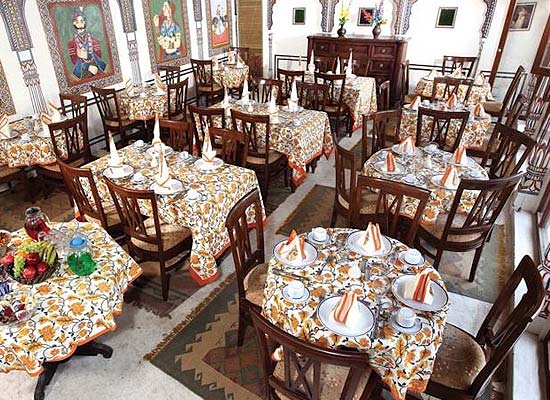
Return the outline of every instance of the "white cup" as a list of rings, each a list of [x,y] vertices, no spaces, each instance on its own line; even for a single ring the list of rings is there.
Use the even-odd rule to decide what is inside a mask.
[[[422,101],[422,104],[426,105],[430,105],[430,103],[431,105],[430,100],[426,99]]]
[[[145,143],[144,142],[144,141],[140,139],[136,141],[135,144],[136,147],[143,147]]]
[[[414,265],[419,264],[422,260],[422,254],[416,249],[410,249],[405,252],[404,256],[404,260],[408,263]]]
[[[182,160],[186,160],[189,156],[189,153],[186,151],[184,151],[179,154],[179,158]]]
[[[316,227],[312,229],[312,235],[315,240],[320,241],[325,241],[327,238],[327,232],[325,228],[321,227]]]
[[[305,288],[304,284],[300,281],[296,280],[292,281],[288,284],[288,294],[291,298],[296,299],[298,299],[302,297],[304,293],[305,289]]]
[[[411,309],[407,307],[400,308],[396,316],[396,322],[400,325],[407,328],[414,326],[416,320],[416,316],[415,312]]]
[[[135,182],[143,182],[145,180],[145,176],[139,171],[135,173],[132,179]]]
[[[187,198],[190,200],[195,200],[199,198],[200,197],[200,193],[194,189],[189,189],[188,193],[187,194]]]

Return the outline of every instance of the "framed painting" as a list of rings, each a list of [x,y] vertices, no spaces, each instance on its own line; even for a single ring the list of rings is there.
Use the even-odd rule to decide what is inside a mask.
[[[305,25],[305,19],[306,9],[302,7],[300,8],[293,8],[293,25]]]
[[[206,0],[207,24],[209,43],[209,55],[211,56],[223,53],[227,51],[227,47],[231,44],[232,29],[231,6],[229,0]]]
[[[165,65],[179,66],[190,62],[190,53],[188,20],[185,6],[186,2],[181,0],[142,0],[151,62],[153,72],[157,72],[157,67]]]
[[[436,28],[454,28],[456,19],[457,9],[456,7],[440,7],[438,13],[436,24]]]
[[[370,7],[366,8],[360,7],[358,13],[358,20],[357,25],[360,26],[373,26],[374,24],[372,19],[370,18],[372,17],[374,12],[374,8]]]
[[[103,87],[114,84],[122,80],[112,20],[108,0],[38,0],[40,14],[45,31],[53,33],[46,36],[59,86],[61,92],[77,94],[88,92],[91,85]]]
[[[509,31],[529,31],[530,29],[535,9],[537,2],[531,2],[529,3],[519,3],[515,6],[512,17],[512,20]]]

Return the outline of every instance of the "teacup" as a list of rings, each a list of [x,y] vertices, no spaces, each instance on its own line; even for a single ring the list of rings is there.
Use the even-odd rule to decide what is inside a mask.
[[[396,322],[401,326],[406,328],[410,328],[414,326],[416,320],[416,316],[415,312],[411,309],[407,307],[404,307],[398,310],[396,317]]]
[[[304,293],[305,289],[305,288],[304,284],[300,281],[296,280],[292,281],[288,284],[288,294],[291,298],[296,299],[298,299],[302,297]]]
[[[113,178],[119,178],[125,175],[125,169],[123,165],[114,166],[110,165],[112,166],[109,166],[110,171]]]
[[[359,279],[361,276],[361,269],[356,265],[353,266],[349,268],[348,273],[349,278],[354,279]]]
[[[145,180],[145,176],[140,172],[136,172],[133,177],[132,180],[134,182],[139,183],[144,181]]]
[[[28,133],[24,133],[20,136],[20,140],[23,142],[30,142],[31,139]]]
[[[315,239],[317,241],[325,241],[327,238],[327,232],[325,228],[321,227],[317,227],[312,229],[312,233],[313,239]]]
[[[138,141],[137,139],[134,145],[139,148],[145,147],[144,146],[145,144],[143,140],[139,139]]]
[[[195,200],[199,198],[200,197],[200,193],[194,189],[189,189],[188,193],[187,194],[187,198],[190,200]]]
[[[405,252],[404,256],[404,260],[409,264],[416,265],[423,261],[422,260],[423,258],[421,252],[416,249],[410,249]]]
[[[425,99],[422,101],[423,106],[424,105],[429,105],[431,104],[430,101],[431,100]]]
[[[189,153],[186,151],[182,151],[179,155],[178,157],[182,160],[186,160],[189,156]]]

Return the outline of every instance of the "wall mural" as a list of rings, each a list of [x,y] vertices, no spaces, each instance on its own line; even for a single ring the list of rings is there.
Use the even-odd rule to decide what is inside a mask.
[[[231,8],[229,0],[206,0],[207,24],[209,43],[209,55],[211,56],[223,53],[227,51],[227,47],[230,45],[231,41],[232,22],[231,15]]]
[[[188,63],[190,58],[189,34],[185,1],[177,0],[143,0],[143,4],[152,70],[156,71],[158,66],[163,65],[170,65],[177,66]]]
[[[0,115],[6,114],[10,115],[16,113],[12,97],[9,89],[4,71],[1,62],[0,64]]]
[[[91,85],[98,86],[107,86],[121,81],[120,67],[108,0],[39,0],[39,8],[45,32],[53,32],[53,35],[46,35],[49,47],[61,92],[80,93],[89,91]]]

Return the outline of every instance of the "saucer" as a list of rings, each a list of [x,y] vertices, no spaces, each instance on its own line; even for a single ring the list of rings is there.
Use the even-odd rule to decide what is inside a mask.
[[[158,195],[171,195],[179,192],[183,190],[183,184],[178,180],[174,179],[170,179],[167,183],[169,185],[163,187],[159,186],[156,182],[153,183],[150,188]]]
[[[394,311],[391,316],[389,320],[390,326],[400,333],[413,334],[414,334],[420,331],[422,327],[422,323],[420,319],[417,317],[415,318],[415,322],[412,327],[407,327],[400,325],[397,321],[397,312],[399,311]]]
[[[224,164],[223,160],[218,158],[214,158],[214,160],[210,162],[206,162],[201,158],[199,158],[194,164],[196,168],[202,171],[212,171],[217,169],[223,166]]]
[[[419,181],[417,177],[413,175],[405,175],[401,180],[402,182],[413,185],[419,183]],[[408,179],[411,178],[413,179]]]
[[[307,235],[308,240],[309,240],[315,244],[325,244],[329,242],[330,240],[330,235],[327,233],[325,240],[320,241],[314,238],[313,233],[310,231]]]
[[[104,176],[110,179],[122,179],[127,177],[133,174],[134,170],[132,166],[128,165],[124,165],[119,168],[115,169],[109,166],[103,171]],[[116,172],[114,171],[118,169],[123,173],[119,174],[115,173]]]
[[[422,265],[425,261],[425,260],[423,256],[421,256],[421,261],[415,264],[411,263],[406,261],[405,258],[406,251],[404,251],[400,253],[398,259],[405,264],[411,266],[417,266]]]
[[[404,174],[406,171],[404,166],[398,162],[396,160],[395,165],[395,171],[390,172],[385,170],[386,161],[382,159],[382,161],[377,162],[374,164],[374,168],[379,172],[384,174],[393,175],[397,175]]]
[[[288,301],[294,304],[299,304],[303,303],[309,299],[310,295],[309,291],[308,289],[304,287],[304,291],[301,297],[297,298],[295,298],[291,297],[288,293],[289,286],[287,284],[282,290],[283,298]]]
[[[143,175],[143,178],[141,179],[136,179],[136,175],[134,175],[131,180],[131,182],[135,184],[139,184],[144,183],[147,179],[147,177]]]

